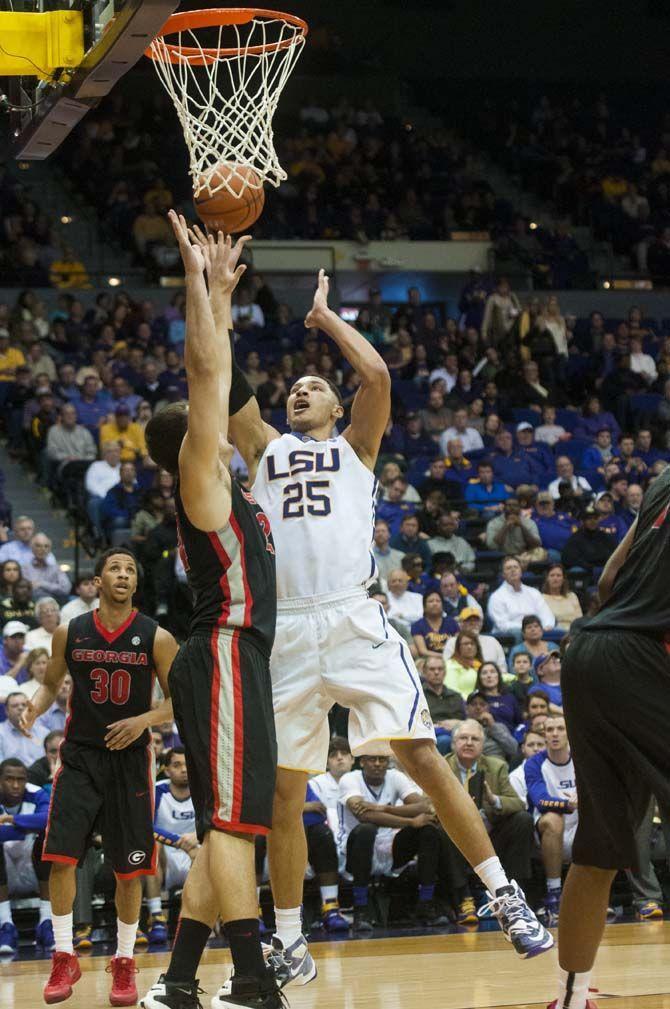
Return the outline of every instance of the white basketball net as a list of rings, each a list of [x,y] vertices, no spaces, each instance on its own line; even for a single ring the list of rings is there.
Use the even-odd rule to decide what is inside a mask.
[[[288,177],[279,163],[274,147],[272,122],[281,93],[303,48],[305,39],[301,28],[278,17],[271,18],[255,17],[245,24],[220,26],[208,30],[219,39],[204,47],[197,37],[197,29],[187,29],[154,39],[151,49],[156,70],[177,111],[189,152],[190,170],[196,194],[205,189],[211,196],[225,187],[235,197],[247,188],[260,189],[265,181],[276,187]],[[210,184],[207,178],[221,162],[227,162],[232,170],[230,177],[217,176]],[[260,181],[249,173],[236,173],[234,167],[252,168]],[[217,50],[239,50],[235,55],[216,53]]]

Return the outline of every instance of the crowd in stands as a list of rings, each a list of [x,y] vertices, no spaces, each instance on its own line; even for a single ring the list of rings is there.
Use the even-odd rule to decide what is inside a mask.
[[[629,96],[622,101],[600,93],[582,97],[544,95],[526,105],[516,102],[488,102],[476,114],[476,137],[503,161],[506,168],[520,177],[522,188],[551,203],[558,219],[592,227],[595,238],[611,241],[615,251],[629,257],[631,268],[650,275],[656,287],[670,285],[670,119],[664,109],[643,109]],[[553,270],[547,256],[551,244],[560,246],[563,258],[570,260],[577,252],[566,222],[554,227],[528,229],[528,222],[519,217],[508,234],[508,247],[539,279]],[[562,287],[560,279],[548,286]]]
[[[254,227],[254,236],[266,239],[346,239],[356,241],[410,239],[447,239],[455,231],[485,232],[511,223],[512,207],[494,193],[471,146],[444,127],[417,128],[393,118],[384,118],[369,98],[356,107],[340,97],[331,108],[312,99],[274,131],[278,156],[289,177],[278,190],[267,186],[265,212]],[[170,101],[157,87],[149,104],[137,101],[137,92],[117,91],[84,120],[57,156],[66,162],[68,174],[96,209],[109,233],[153,272],[170,270],[179,260],[165,212],[174,203],[189,207],[192,197],[178,121]],[[174,135],[174,143],[165,145],[166,131]]]
[[[670,461],[670,336],[633,306],[625,320],[564,319],[559,310],[523,305],[505,282],[476,276],[463,287],[460,318],[446,319],[441,305],[424,304],[418,289],[392,310],[375,291],[359,314],[358,327],[383,355],[393,376],[393,407],[378,463],[379,491],[373,548],[380,576],[369,589],[408,644],[422,676],[440,750],[478,803],[507,872],[525,885],[542,880],[535,900],[552,922],[578,811],[562,709],[559,652],[569,645],[570,624],[595,610],[597,575],[636,517],[644,491]],[[0,416],[8,449],[85,529],[90,548],[123,543],[133,546],[145,569],[141,606],[184,637],[191,602],[178,556],[172,478],[148,460],[143,429],[154,411],[185,396],[183,293],[164,305],[103,292],[88,306],[64,292],[46,314],[29,290],[13,305],[0,305]],[[453,919],[468,926],[486,912],[485,897],[412,783],[382,759],[365,758],[355,770],[345,742],[340,739],[305,805],[306,827],[311,828],[319,908],[314,917],[332,931],[350,926],[337,905],[338,879],[351,882],[355,929],[365,933],[380,919],[379,880],[390,879],[391,920],[437,925]],[[73,586],[43,532],[8,506],[0,533],[0,802],[0,847],[21,838],[35,894],[42,881],[31,861],[43,800],[27,788],[48,789],[55,765],[55,747],[65,724],[70,681],[28,739],[17,728],[22,707],[43,679],[52,636],[58,624],[97,606],[95,583],[84,571]],[[285,401],[294,377],[310,371],[336,382],[349,409],[358,381],[328,342],[277,302],[265,278],[251,274],[235,302],[236,352],[270,422],[285,431]],[[182,877],[194,850],[189,829],[177,832],[162,820],[156,830],[179,855],[179,867],[163,858],[161,879],[148,894],[150,922],[138,941],[166,934],[160,887]],[[165,772],[175,803],[188,787],[173,725],[153,735],[158,756],[170,750]],[[632,881],[635,906],[642,917],[663,913],[647,874]],[[357,797],[366,782],[386,797],[382,819],[356,817]],[[0,867],[0,952],[15,939]],[[90,900],[77,912],[84,943],[91,940]],[[388,806],[412,806],[386,836]],[[83,893],[98,879],[100,854],[93,852]],[[418,873],[408,891],[402,867],[409,861]],[[42,896],[39,927],[47,935],[48,905]],[[332,728],[346,727],[347,712],[333,711]],[[166,792],[157,807],[165,813],[172,801]]]

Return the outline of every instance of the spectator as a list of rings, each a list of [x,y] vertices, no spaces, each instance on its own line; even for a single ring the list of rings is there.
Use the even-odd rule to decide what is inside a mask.
[[[252,301],[252,292],[244,286],[237,289],[232,310],[233,323],[236,331],[242,333],[255,328],[262,329],[265,325],[265,319],[261,307]]]
[[[478,670],[482,663],[481,651],[477,635],[467,630],[461,630],[455,640],[453,654],[446,662],[446,673],[444,681],[445,685],[461,694],[465,700],[475,687]]]
[[[420,526],[418,517],[413,514],[406,514],[401,519],[399,531],[391,538],[390,546],[403,554],[414,553],[419,554],[427,568],[431,566],[431,553],[427,543],[427,539],[420,535]]]
[[[401,771],[389,768],[388,756],[360,756],[361,770],[348,772],[340,780],[340,849],[346,856],[346,868],[353,875],[354,901],[354,932],[370,932],[375,924],[368,901],[369,884],[372,874],[389,874],[393,868],[404,865],[416,856],[419,882],[419,900],[416,911],[416,920],[427,925],[445,924],[447,920],[433,901],[438,875],[441,843],[440,830],[429,811],[429,801],[420,795],[416,787]],[[393,810],[399,804],[411,808],[413,815],[398,816]]]
[[[0,723],[0,760],[4,761],[10,757],[19,759],[25,766],[29,766],[43,755],[43,742],[48,730],[40,725],[35,725],[28,736],[19,727],[21,715],[28,703],[28,699],[23,692],[16,690],[8,695],[5,704],[7,717],[6,721]]]
[[[574,430],[574,436],[590,440],[595,439],[599,430],[603,428],[609,429],[613,440],[617,440],[621,432],[619,425],[611,413],[602,409],[600,400],[598,396],[590,396],[587,400],[582,412],[582,416]]]
[[[450,735],[456,725],[465,718],[465,708],[462,696],[459,692],[451,689],[445,685],[446,665],[441,655],[432,654],[425,659],[422,672],[422,679],[427,703],[431,718],[436,729],[438,749],[444,754],[450,744]]]
[[[421,414],[424,429],[428,435],[434,438],[440,436],[453,420],[452,411],[447,408],[444,401],[445,397],[438,387],[434,387],[430,389],[426,406],[422,409]]]
[[[522,716],[518,701],[514,693],[508,690],[504,684],[501,671],[494,663],[486,662],[480,666],[477,675],[475,689],[480,691],[485,696],[491,713],[496,722],[502,722],[508,729],[512,735],[521,720]]]
[[[528,694],[526,704],[525,714],[526,714],[525,722],[518,727],[514,737],[520,739],[527,730],[536,731],[544,737],[544,726],[546,718],[549,716],[549,707],[550,703],[548,694],[540,687],[532,695]]]
[[[447,445],[447,454],[444,460],[446,480],[448,483],[459,484],[462,489],[468,482],[476,478],[477,471],[473,464],[464,456],[462,444],[460,438],[454,438],[449,441]]]
[[[82,572],[77,579],[74,588],[77,597],[64,605],[61,611],[61,623],[66,624],[76,617],[98,608],[99,604],[98,593],[93,574],[89,572]]]
[[[20,564],[16,561],[12,560],[8,560],[0,563],[0,598],[6,598],[11,595],[14,585],[21,579],[22,575]]]
[[[419,553],[405,553],[403,557],[401,565],[403,569],[409,576],[408,589],[423,596],[427,591],[435,588],[437,583],[424,570],[424,562]]]
[[[52,470],[52,477],[61,484],[73,470],[72,464],[82,464],[96,459],[97,451],[93,438],[87,428],[77,422],[77,409],[73,403],[64,403],[60,409],[60,422],[52,426],[47,433],[46,454]]]
[[[35,522],[27,516],[23,515],[15,519],[13,525],[13,538],[3,543],[0,549],[0,562],[8,560],[15,560],[21,565],[22,571],[25,563],[33,560],[32,540],[35,534]],[[48,561],[56,560],[52,554]]]
[[[62,731],[51,731],[44,737],[44,756],[35,761],[28,769],[27,778],[29,783],[40,788],[51,787],[58,765],[59,749],[64,736]]]
[[[424,615],[422,619],[411,624],[411,630],[418,657],[423,658],[437,655],[441,659],[447,640],[458,633],[460,627],[454,618],[445,616],[443,609],[443,602],[440,593],[436,591],[428,591],[423,598]]]
[[[562,552],[562,561],[567,569],[582,569],[592,573],[596,572],[603,568],[616,546],[616,542],[613,537],[598,527],[600,518],[598,511],[594,504],[589,504],[584,512],[581,527],[567,541]]]
[[[376,508],[376,520],[385,520],[393,537],[400,531],[400,527],[403,517],[416,511],[415,503],[403,499],[408,486],[407,481],[402,477],[397,477],[391,481],[386,490],[387,495],[386,499],[378,502]]]
[[[524,617],[521,624],[522,641],[511,648],[509,655],[509,664],[511,669],[517,653],[523,652],[529,655],[532,663],[537,656],[549,654],[549,647],[543,639],[544,631],[539,618],[533,614]]]
[[[478,478],[469,482],[465,489],[465,501],[469,510],[481,513],[482,517],[489,518],[502,511],[504,502],[510,495],[505,485],[499,482],[494,482],[494,473],[492,464],[488,461],[482,460],[477,467]]]
[[[595,507],[599,517],[598,528],[612,537],[615,543],[619,543],[625,535],[629,527],[621,516],[615,513],[613,495],[608,491],[603,491],[596,496],[595,501]]]
[[[553,448],[559,441],[569,440],[570,436],[563,426],[556,423],[556,407],[552,405],[546,404],[542,407],[542,424],[535,428],[534,436],[536,442],[546,444]]]
[[[7,757],[0,764],[0,807],[4,811],[0,817],[0,879],[0,950],[4,954],[18,952],[19,932],[12,920],[10,900],[10,893],[15,897],[26,897],[39,893],[39,920],[35,933],[35,943],[45,950],[54,949],[54,939],[49,898],[49,878],[48,863],[41,862],[41,854],[49,804],[49,793],[27,782],[27,770],[19,758]],[[3,722],[0,731],[8,724]]]
[[[597,432],[595,443],[584,451],[581,462],[581,466],[588,471],[595,470],[603,474],[605,464],[611,461],[614,456],[611,433],[608,428],[603,428]]]
[[[532,519],[523,517],[518,499],[511,498],[504,502],[503,514],[489,520],[486,529],[486,549],[502,552],[508,556],[517,556],[524,568],[530,564],[546,560],[547,552],[542,545],[537,525]]]
[[[10,338],[8,330],[0,326],[0,407],[4,406],[5,401],[10,384],[14,381],[18,367],[25,365],[25,358],[23,352],[17,347],[10,346]]]
[[[84,377],[81,394],[75,404],[77,419],[80,424],[85,426],[89,431],[97,434],[101,425],[107,416],[111,408],[111,400],[106,390],[100,388],[101,384],[100,379],[97,374],[89,374]]]
[[[487,297],[481,328],[482,337],[485,343],[494,347],[498,347],[504,342],[514,326],[517,325],[521,311],[521,307],[517,297],[511,289],[509,282],[504,276],[497,281],[494,292]]]
[[[465,609],[473,609],[481,614],[481,608],[475,599],[459,581],[454,573],[447,570],[440,579],[440,591],[446,616],[458,619],[461,612]]]
[[[131,420],[131,412],[128,406],[122,404],[116,407],[113,421],[102,424],[100,428],[100,442],[101,446],[109,442],[116,442],[120,447],[120,461],[134,462],[138,460],[144,462],[147,458],[147,453],[144,433],[140,425]]]
[[[460,441],[464,454],[484,450],[484,444],[481,436],[475,428],[468,426],[468,410],[464,407],[458,407],[453,413],[453,426],[445,429],[442,433],[439,441],[440,449],[443,455],[447,456],[449,442],[455,439]]]
[[[26,636],[29,627],[17,620],[10,620],[4,625],[3,632],[2,646],[0,650],[0,675],[6,675],[15,679],[23,667],[25,659],[26,647]]]
[[[120,482],[120,469],[121,449],[118,442],[104,442],[101,449],[102,459],[91,463],[86,472],[85,483],[85,488],[88,495],[87,509],[89,517],[94,527],[99,530],[101,528],[100,509],[107,492]]]
[[[506,487],[517,487],[522,484],[536,485],[538,481],[538,473],[533,460],[522,451],[515,449],[511,432],[503,428],[495,437],[495,449],[490,458],[493,468],[494,478]]]
[[[387,580],[388,588],[388,616],[396,620],[403,625],[410,631],[411,625],[422,618],[423,610],[423,601],[420,595],[408,590],[409,577],[403,569],[396,569],[390,572]]]
[[[64,732],[69,714],[69,700],[72,690],[73,683],[71,675],[67,673],[64,678],[59,691],[52,705],[39,719],[39,724],[50,732],[55,731]]]
[[[535,509],[532,515],[539,533],[542,545],[546,550],[550,560],[558,561],[562,550],[565,544],[577,527],[570,514],[564,511],[556,511],[552,494],[548,490],[538,492],[535,502]]]
[[[59,603],[67,599],[71,591],[71,582],[56,560],[49,560],[54,557],[51,551],[52,544],[50,540],[44,533],[38,533],[31,539],[31,545],[33,557],[23,565],[23,571],[25,576],[31,583],[33,587],[33,596],[37,600],[46,596],[52,596],[57,599]]]
[[[532,811],[541,839],[542,858],[547,880],[547,891],[545,901],[545,911],[551,924],[558,918],[560,904],[562,871],[563,863],[572,860],[572,847],[578,821],[578,802],[574,769],[563,716],[550,716],[545,723],[546,750],[530,758],[526,764],[524,770],[529,805]]]
[[[471,632],[476,635],[483,661],[495,662],[500,668],[504,668],[506,661],[504,651],[501,644],[492,635],[481,635],[483,624],[483,614],[479,607],[467,607],[459,613],[460,629]],[[445,660],[450,658],[453,654],[455,645],[455,638],[451,638],[445,643],[444,656]]]
[[[510,783],[527,809],[527,788],[525,776],[525,768],[529,759],[539,753],[544,751],[546,744],[544,735],[529,729],[525,733],[520,745],[521,753],[523,759],[521,764],[512,770],[509,775]]]
[[[518,423],[516,430],[516,438],[518,447],[521,451],[522,456],[526,457],[534,467],[535,473],[535,482],[544,483],[549,473],[553,472],[554,456],[550,449],[544,443],[536,441],[536,433],[533,425],[526,421]]]
[[[452,753],[447,759],[450,766],[477,805],[496,852],[508,877],[524,882],[530,878],[531,872],[530,860],[533,842],[533,818],[524,810],[524,805],[511,786],[505,761],[485,753],[485,733],[481,723],[472,719],[467,719],[455,728],[452,735]],[[450,839],[445,837],[444,841],[449,858],[449,875],[454,892],[458,923],[475,925],[479,921],[470,885],[471,870],[463,857]]]
[[[26,678],[21,682],[21,690],[30,701],[35,693],[44,682],[47,670],[49,658],[49,654],[45,648],[34,648],[25,655],[25,661],[23,667],[23,674]]]
[[[642,487],[638,484],[630,484],[626,491],[624,507],[620,510],[620,516],[629,529],[637,517],[639,513],[643,498],[643,492]]]
[[[36,626],[35,611],[35,604],[32,598],[32,583],[24,578],[20,578],[13,587],[11,595],[0,600],[0,622],[4,628],[9,620],[17,620],[23,622],[30,628]]]
[[[522,580],[523,572],[522,566],[516,557],[508,557],[502,563],[503,584],[490,595],[488,613],[494,628],[493,633],[512,633],[520,637],[523,617],[532,614],[538,616],[544,629],[551,630],[555,625],[555,617],[538,590],[523,584]]]
[[[569,580],[562,564],[552,564],[548,569],[542,587],[542,593],[545,601],[556,618],[556,629],[568,631],[572,622],[583,615],[582,607],[576,594],[571,590]]]
[[[556,469],[557,477],[549,483],[548,488],[550,494],[555,501],[559,500],[560,496],[559,486],[562,482],[570,484],[573,495],[580,497],[584,495],[589,495],[593,492],[591,486],[585,477],[575,475],[574,465],[571,459],[567,456],[558,456],[556,460]]]
[[[637,336],[632,336],[630,342],[630,367],[632,371],[642,376],[647,385],[650,386],[658,379],[658,371],[653,357],[649,354],[643,352],[643,341],[641,337]]]
[[[51,655],[51,644],[53,635],[60,622],[60,607],[56,599],[45,595],[35,604],[35,615],[38,625],[35,629],[28,631],[26,638],[26,648],[30,650],[37,647],[45,647]]]
[[[468,542],[462,537],[456,535],[459,523],[455,514],[448,512],[443,512],[438,515],[436,534],[428,539],[427,544],[432,556],[438,553],[448,553],[452,555],[459,570],[468,573],[473,572],[475,565],[475,552]]]
[[[136,468],[133,462],[122,462],[120,469],[120,481],[107,492],[100,508],[100,515],[103,529],[109,538],[117,531],[130,531],[133,519],[141,505],[141,492],[138,486]]]
[[[528,692],[530,688],[536,681],[533,676],[532,671],[532,659],[529,653],[525,650],[515,652],[514,657],[510,657],[509,664],[511,668],[514,679],[509,685],[509,689],[513,693],[522,709],[526,710],[527,706]]]
[[[543,654],[539,655],[534,659],[533,666],[534,675],[539,679],[539,684],[529,688],[529,698],[537,692],[547,695],[549,699],[549,713],[555,715],[563,715],[562,689],[560,684],[561,678],[561,663],[560,652],[555,649]]]
[[[474,690],[468,697],[466,701],[466,712],[467,718],[477,720],[484,729],[484,754],[494,756],[509,762],[515,761],[518,756],[518,746],[515,739],[503,723],[495,721],[489,709],[487,697],[479,690]]]

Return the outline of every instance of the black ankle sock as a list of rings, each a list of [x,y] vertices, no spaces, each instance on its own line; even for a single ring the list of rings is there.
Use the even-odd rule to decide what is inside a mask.
[[[224,933],[229,943],[234,967],[234,973],[239,976],[258,978],[262,980],[267,979],[268,972],[263,956],[261,947],[258,920],[254,918],[231,921],[224,924]]]
[[[166,980],[172,982],[177,981],[181,982],[195,980],[196,973],[211,930],[210,926],[196,920],[180,917],[174,941],[170,963],[165,976]]]

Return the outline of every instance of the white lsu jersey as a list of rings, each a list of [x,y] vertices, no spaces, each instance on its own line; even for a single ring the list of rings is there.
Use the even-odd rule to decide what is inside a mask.
[[[376,565],[371,550],[374,526],[376,480],[373,473],[362,463],[347,440],[341,435],[321,442],[294,434],[285,434],[269,443],[263,454],[252,489],[254,497],[269,518],[276,549],[277,594],[279,599],[313,597],[341,592],[366,585],[376,574]]]

